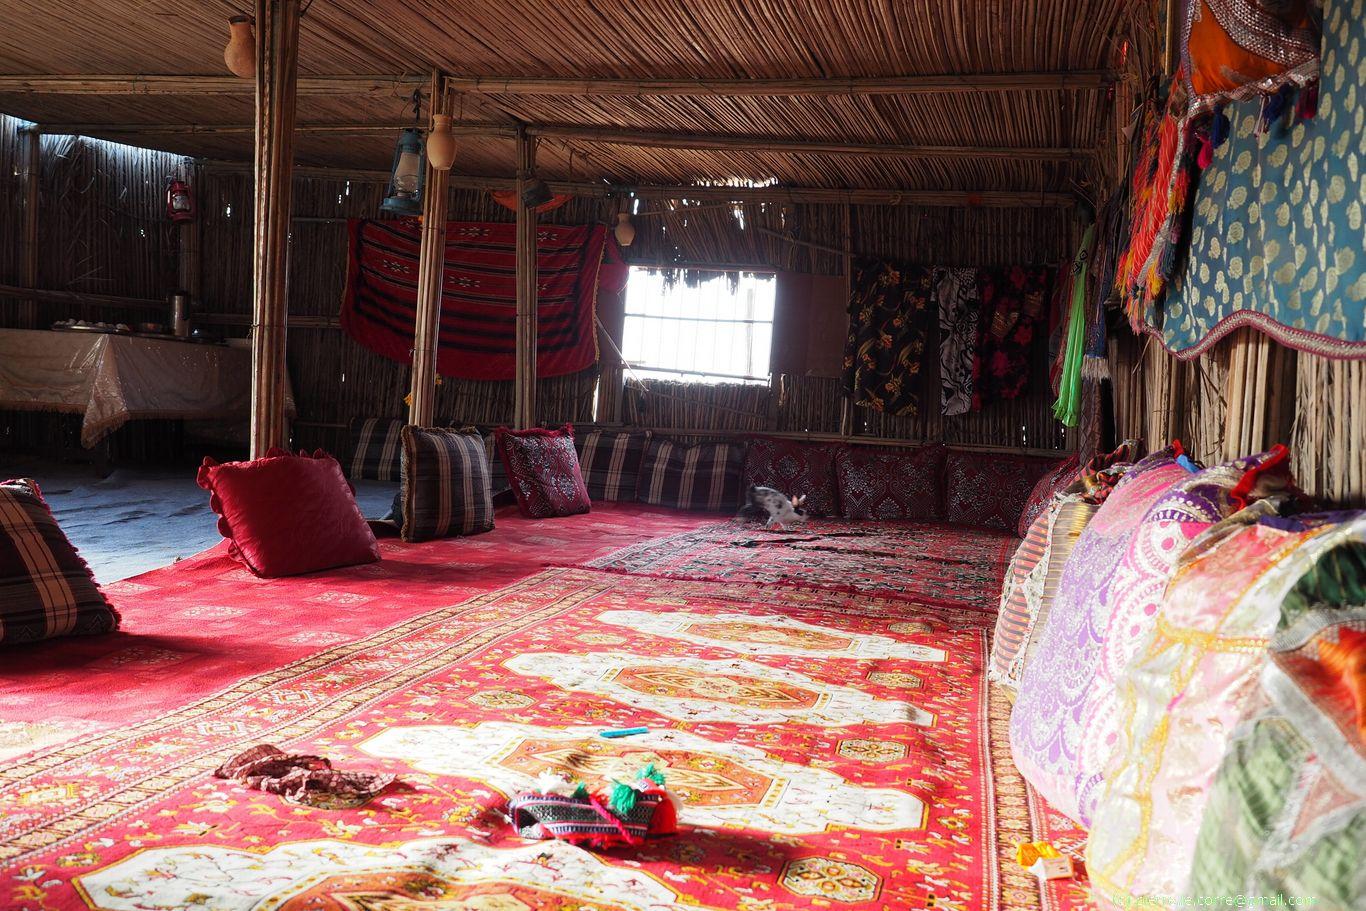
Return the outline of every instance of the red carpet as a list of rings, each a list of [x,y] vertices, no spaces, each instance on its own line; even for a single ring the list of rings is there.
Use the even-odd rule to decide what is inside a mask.
[[[589,561],[634,542],[716,526],[715,518],[629,507],[536,524],[501,515],[499,531],[478,538],[409,545],[386,542],[382,564],[291,580],[255,581],[216,551],[115,587],[129,630],[105,641],[69,641],[18,656],[19,671],[0,685],[0,726],[55,727],[54,744],[0,764],[0,907],[37,911],[256,908],[320,911],[590,911],[892,909],[1071,911],[1077,892],[1046,890],[1013,863],[1014,844],[1056,831],[1009,762],[1005,701],[988,692],[983,672],[992,616],[979,610],[840,591],[842,556],[810,551],[807,579],[830,587],[747,581],[693,581],[545,564]],[[684,801],[681,835],[636,849],[599,853],[514,836],[498,810],[543,769],[565,769],[592,782],[629,777],[648,762],[661,768]],[[262,741],[327,756],[343,769],[397,774],[403,783],[359,809],[312,809],[211,777],[222,760]],[[605,741],[598,730],[648,726],[644,736]]]

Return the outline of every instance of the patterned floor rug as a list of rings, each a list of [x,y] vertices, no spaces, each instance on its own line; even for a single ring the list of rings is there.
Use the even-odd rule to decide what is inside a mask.
[[[1020,539],[1006,532],[934,523],[813,520],[783,532],[766,531],[758,524],[731,520],[632,545],[584,564],[589,567],[641,575],[714,581],[743,581],[811,587],[917,601],[962,605],[995,612],[999,602],[1003,575]]]
[[[1015,843],[1035,837],[1027,792],[1008,758],[1005,702],[989,692],[983,674],[991,617],[979,611],[787,586],[667,580],[580,569],[549,569],[239,681],[221,692],[147,721],[116,727],[0,765],[0,907],[42,909],[310,909],[314,911],[596,911],[872,909],[1039,909],[1038,883],[1010,861]],[[555,842],[529,843],[513,836],[499,812],[509,794],[527,787],[544,769],[567,769],[588,780],[623,778],[648,762],[660,767],[683,799],[682,834],[636,850],[593,853]],[[263,742],[328,756],[344,768],[397,774],[402,783],[361,808],[322,811],[213,778],[210,770],[239,750]],[[616,741],[598,737],[600,729],[641,725],[650,733]]]

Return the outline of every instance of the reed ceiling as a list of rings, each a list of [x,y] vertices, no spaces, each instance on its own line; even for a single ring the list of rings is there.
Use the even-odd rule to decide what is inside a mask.
[[[827,79],[1109,70],[1117,64],[1116,36],[1128,4],[1109,0],[666,0],[520,0],[426,3],[406,0],[312,0],[301,27],[300,76],[425,75],[435,66],[455,76],[647,79]],[[1103,87],[961,93],[743,97],[712,95],[555,95],[467,92],[455,97],[452,108],[465,122],[540,124],[859,143],[1091,150],[1110,125],[1111,93]],[[952,155],[937,158],[658,148],[549,136],[541,140],[538,165],[546,178],[665,184],[743,180],[838,188],[1065,191],[1087,178],[1092,164],[1085,153],[1059,162]],[[0,70],[9,75],[222,74],[227,17],[251,6],[226,0],[92,0],[76,5],[9,0],[6,28],[0,32]],[[0,92],[0,111],[45,124],[88,124],[86,132],[197,157],[246,161],[252,157],[250,133],[127,133],[128,128],[151,124],[243,125],[252,122],[251,94],[141,95]],[[392,124],[412,116],[406,89],[350,96],[300,95],[298,124]],[[356,169],[385,169],[392,153],[393,131],[346,134],[302,132],[295,141],[299,164]],[[493,136],[461,136],[457,173],[509,177],[514,169],[513,142]]]

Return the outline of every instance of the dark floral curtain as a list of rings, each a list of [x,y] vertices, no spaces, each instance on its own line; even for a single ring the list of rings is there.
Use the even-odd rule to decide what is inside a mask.
[[[856,404],[898,416],[917,416],[919,407],[920,373],[929,322],[936,314],[931,268],[895,265],[879,261],[859,262],[854,271],[849,309],[850,325],[844,360],[843,388]]]
[[[1020,397],[1028,391],[1032,348],[1036,332],[1047,332],[1045,307],[1050,287],[1050,270],[1045,267],[1012,266],[998,269],[984,269],[979,272],[980,309],[977,346],[973,369],[973,410],[977,410],[994,401]]]

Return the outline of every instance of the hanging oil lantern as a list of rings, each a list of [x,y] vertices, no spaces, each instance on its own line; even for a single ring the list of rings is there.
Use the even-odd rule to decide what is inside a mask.
[[[400,134],[397,141],[390,177],[381,209],[394,214],[412,216],[420,216],[422,212],[422,195],[425,178],[424,143],[421,131],[415,128],[406,128]]]
[[[169,184],[166,195],[166,208],[168,219],[174,223],[188,222],[195,218],[195,209],[193,197],[189,185],[185,182],[175,178]]]

